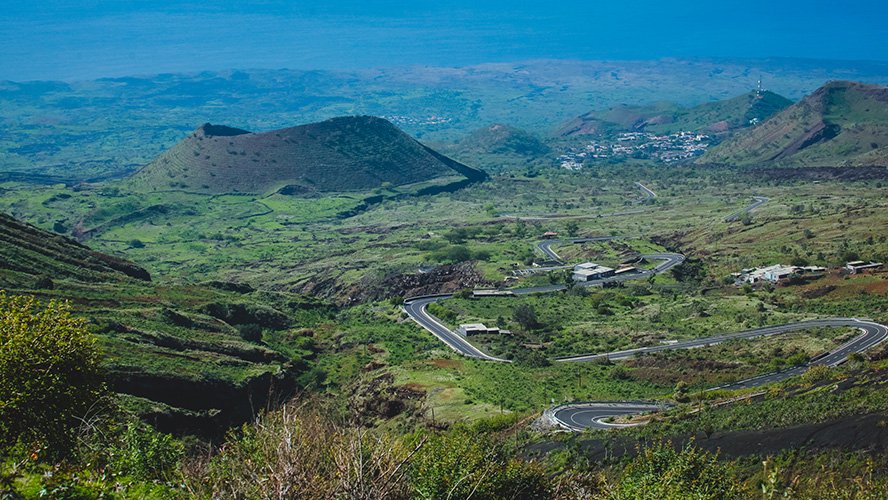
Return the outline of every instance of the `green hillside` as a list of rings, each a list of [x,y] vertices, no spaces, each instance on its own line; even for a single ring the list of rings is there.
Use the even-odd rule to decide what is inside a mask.
[[[296,390],[295,378],[305,367],[304,357],[314,356],[312,341],[292,333],[302,327],[329,320],[334,309],[328,303],[296,294],[259,292],[246,285],[214,281],[199,285],[159,285],[151,282],[147,271],[133,262],[97,252],[61,235],[32,226],[0,212],[0,291],[12,295],[35,295],[43,304],[53,299],[69,303],[74,316],[88,318],[89,329],[103,353],[103,368],[109,387],[124,396],[123,405],[164,430],[186,431],[207,436],[218,436],[228,427],[250,419],[256,406],[262,407],[273,398]]]
[[[552,152],[551,148],[537,137],[524,130],[504,124],[493,124],[477,130],[460,140],[455,144],[442,146],[443,151],[461,161],[481,167],[488,171],[529,166],[528,163],[541,162]]]
[[[262,133],[251,133],[244,130],[208,124],[203,125],[171,149],[134,174],[125,185],[130,189],[143,192],[176,190],[204,193],[266,193],[289,186],[288,192],[342,192],[374,189],[386,183],[396,186],[428,182],[443,183],[484,178],[484,173],[442,156],[411,138],[387,121],[376,117],[362,116],[334,118],[323,122]]]
[[[53,233],[19,221],[0,212],[0,286],[14,284],[31,284],[36,280],[46,286],[51,286],[52,280],[71,279],[83,282],[105,282],[150,281],[149,273],[144,269],[127,260],[96,252],[72,239]]]
[[[517,155],[532,156],[550,153],[550,148],[535,137],[523,130],[505,124],[494,124],[477,130],[458,142],[458,152],[465,153],[512,154]]]
[[[761,124],[708,151],[698,162],[713,162],[740,165],[771,163],[790,166],[873,165],[888,165],[888,87],[853,82],[837,81],[828,83],[810,95]]]
[[[730,99],[704,103],[691,107],[683,107],[667,102],[661,102],[646,106],[621,105],[602,111],[593,111],[565,123],[558,132],[558,136],[572,136],[590,134],[606,134],[633,131],[646,131],[654,133],[672,133],[680,131],[727,132],[749,126],[754,120],[762,121],[792,104],[790,100],[769,91],[753,91]]]

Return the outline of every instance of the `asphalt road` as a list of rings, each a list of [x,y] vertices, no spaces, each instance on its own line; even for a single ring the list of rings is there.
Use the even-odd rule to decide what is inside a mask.
[[[657,196],[654,192],[639,182],[635,182],[635,185],[641,189],[646,193],[646,196],[640,199],[636,200],[631,203],[635,204],[640,204],[648,200]]]
[[[553,416],[561,424],[573,431],[582,431],[588,428],[601,429],[612,429],[632,426],[637,424],[616,424],[604,422],[606,418],[640,414],[659,410],[659,406],[654,403],[628,402],[597,402],[563,406],[555,410]]]
[[[551,248],[551,246],[563,244],[566,242],[576,244],[588,242],[603,241],[637,238],[639,236],[609,236],[607,237],[579,238],[564,240],[547,240],[537,243],[536,248],[544,255],[550,259],[561,262],[560,256],[557,255]]]
[[[510,362],[510,361],[488,356],[473,346],[463,338],[442,324],[427,311],[427,306],[434,302],[452,297],[452,295],[446,294],[435,296],[405,300],[404,309],[411,318],[454,350],[464,355],[489,361],[500,362]]]
[[[765,327],[676,342],[657,346],[605,353],[575,356],[555,359],[562,362],[578,362],[591,361],[605,357],[612,360],[624,359],[640,353],[663,351],[669,349],[687,349],[716,344],[734,338],[753,338],[780,334],[801,329],[820,327],[858,327],[863,333],[845,344],[805,364],[785,370],[756,377],[713,389],[736,389],[756,387],[802,374],[810,366],[820,364],[830,366],[835,366],[845,361],[850,352],[863,352],[888,339],[888,328],[872,321],[853,318],[828,318]],[[573,430],[583,430],[587,428],[607,429],[626,425],[609,424],[602,421],[610,417],[636,414],[656,410],[659,406],[652,403],[616,402],[590,403],[566,405],[555,410],[554,418],[563,425]],[[451,294],[406,300],[403,307],[411,318],[457,352],[470,357],[497,362],[511,362],[486,355],[438,321],[428,313],[427,306],[433,302],[452,297]],[[608,283],[642,278],[664,272],[684,261],[685,257],[680,254],[662,253],[641,255],[646,259],[664,261],[651,269],[641,269],[637,272],[582,283],[582,286],[594,286]],[[565,285],[550,285],[541,287],[514,289],[510,290],[516,295],[551,292],[565,289]],[[564,242],[561,240],[548,240],[537,244],[537,249],[552,260],[560,261],[559,257],[550,247]],[[757,202],[727,217],[725,221],[735,220],[740,214],[758,207],[770,200],[764,197],[754,197]],[[628,237],[618,236],[567,240],[573,243],[592,241],[603,241]],[[643,201],[657,195],[639,183],[635,184],[649,195],[638,201]],[[614,215],[642,212],[642,210],[609,214]]]
[[[888,329],[883,325],[866,320],[851,318],[829,318],[773,326],[719,335],[668,345],[589,356],[563,358],[558,361],[588,361],[607,356],[610,359],[621,359],[643,352],[654,352],[668,349],[691,348],[719,343],[731,338],[750,338],[780,334],[805,328],[826,327],[852,327],[861,329],[863,333],[845,344],[805,364],[777,372],[762,375],[709,390],[724,389],[733,390],[756,387],[769,383],[781,381],[804,373],[810,366],[817,365],[835,366],[845,361],[850,352],[863,352],[888,339]],[[654,404],[640,405],[636,402],[613,402],[611,403],[591,403],[571,405],[556,409],[553,416],[560,424],[573,430],[583,430],[587,428],[606,429],[616,427],[601,421],[606,418],[653,411]]]
[[[863,329],[864,333],[850,342],[833,351],[827,356],[816,360],[815,364],[825,364],[833,366],[844,361],[849,352],[862,352],[884,340],[888,337],[888,328],[877,323],[851,318],[828,318],[783,324],[681,341],[670,344],[664,344],[650,347],[596,354],[574,356],[556,359],[556,361],[571,362],[591,361],[602,358],[613,360],[624,359],[641,353],[658,352],[667,350],[696,348],[720,343],[733,338],[751,338],[775,335],[806,328],[827,327],[841,327],[846,326]],[[755,385],[746,385],[742,387],[752,387]]]
[[[449,329],[430,314],[426,308],[433,302],[453,297],[449,294],[432,296],[409,299],[404,301],[404,310],[412,319],[458,353],[468,356],[489,361],[502,362],[510,362],[510,361],[488,356],[473,346],[465,339]],[[652,274],[663,272],[678,264],[684,260],[684,256],[677,254],[646,254],[642,256],[648,259],[665,261],[652,269],[632,274],[627,274],[581,283],[582,286],[593,286],[608,282],[643,278]],[[515,295],[522,295],[534,293],[546,293],[565,289],[565,285],[550,285],[541,287],[509,289]]]
[[[756,202],[739,211],[734,213],[730,215],[724,219],[725,222],[729,222],[735,220],[743,213],[748,212],[762,205],[771,199],[764,197],[754,196],[753,198],[757,200]]]

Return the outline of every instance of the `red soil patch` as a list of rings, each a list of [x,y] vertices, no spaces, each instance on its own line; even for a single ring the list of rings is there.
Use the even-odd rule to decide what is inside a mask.
[[[444,369],[449,369],[453,370],[458,369],[460,365],[457,361],[444,359],[437,359],[432,361],[431,360],[431,365],[437,368]]]
[[[878,294],[883,295],[888,293],[888,280],[884,280],[879,282],[869,284],[865,286],[865,289],[868,294]]]

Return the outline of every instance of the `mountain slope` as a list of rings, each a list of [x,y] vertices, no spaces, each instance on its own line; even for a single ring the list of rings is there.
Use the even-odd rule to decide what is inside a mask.
[[[133,280],[150,281],[149,272],[130,261],[96,252],[73,240],[19,221],[0,212],[0,283],[15,284],[45,277],[53,279],[71,279],[84,282],[117,282]]]
[[[479,129],[460,140],[455,144],[440,146],[443,151],[457,159],[480,167],[488,171],[524,167],[544,161],[546,156],[551,153],[551,148],[535,136],[521,129],[502,124],[493,124]]]
[[[175,146],[132,176],[129,181],[132,189],[139,191],[181,190],[206,193],[266,193],[289,185],[293,191],[337,192],[367,190],[389,183],[396,186],[435,181],[439,182],[485,178],[484,173],[444,157],[409,137],[385,119],[363,116],[335,118],[322,122],[262,133],[252,133],[234,128],[205,124]]]
[[[460,141],[456,150],[461,153],[512,154],[510,155],[533,156],[547,154],[551,151],[549,147],[536,138],[525,131],[508,125],[494,124],[477,130]]]
[[[827,84],[755,128],[744,132],[708,151],[697,161],[745,165],[772,163],[782,165],[828,166],[841,165],[888,165],[888,87],[836,80]]]
[[[772,92],[766,91],[753,91],[730,99],[704,103],[687,108],[667,102],[661,102],[646,106],[621,105],[602,111],[593,111],[564,123],[556,135],[561,136],[572,136],[588,134],[603,134],[643,130],[655,133],[672,133],[680,131],[722,132],[735,130],[749,125],[752,120],[762,121],[779,111],[791,105],[792,101]]]

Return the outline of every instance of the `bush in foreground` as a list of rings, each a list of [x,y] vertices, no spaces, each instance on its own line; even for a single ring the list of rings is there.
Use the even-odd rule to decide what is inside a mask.
[[[0,292],[0,447],[6,449],[17,444],[47,451],[52,455],[59,455],[69,451],[73,444],[75,431],[90,411],[94,411],[104,392],[100,369],[100,354],[95,344],[95,338],[86,332],[84,320],[71,317],[67,303],[51,302],[44,308],[34,297],[10,296]]]

